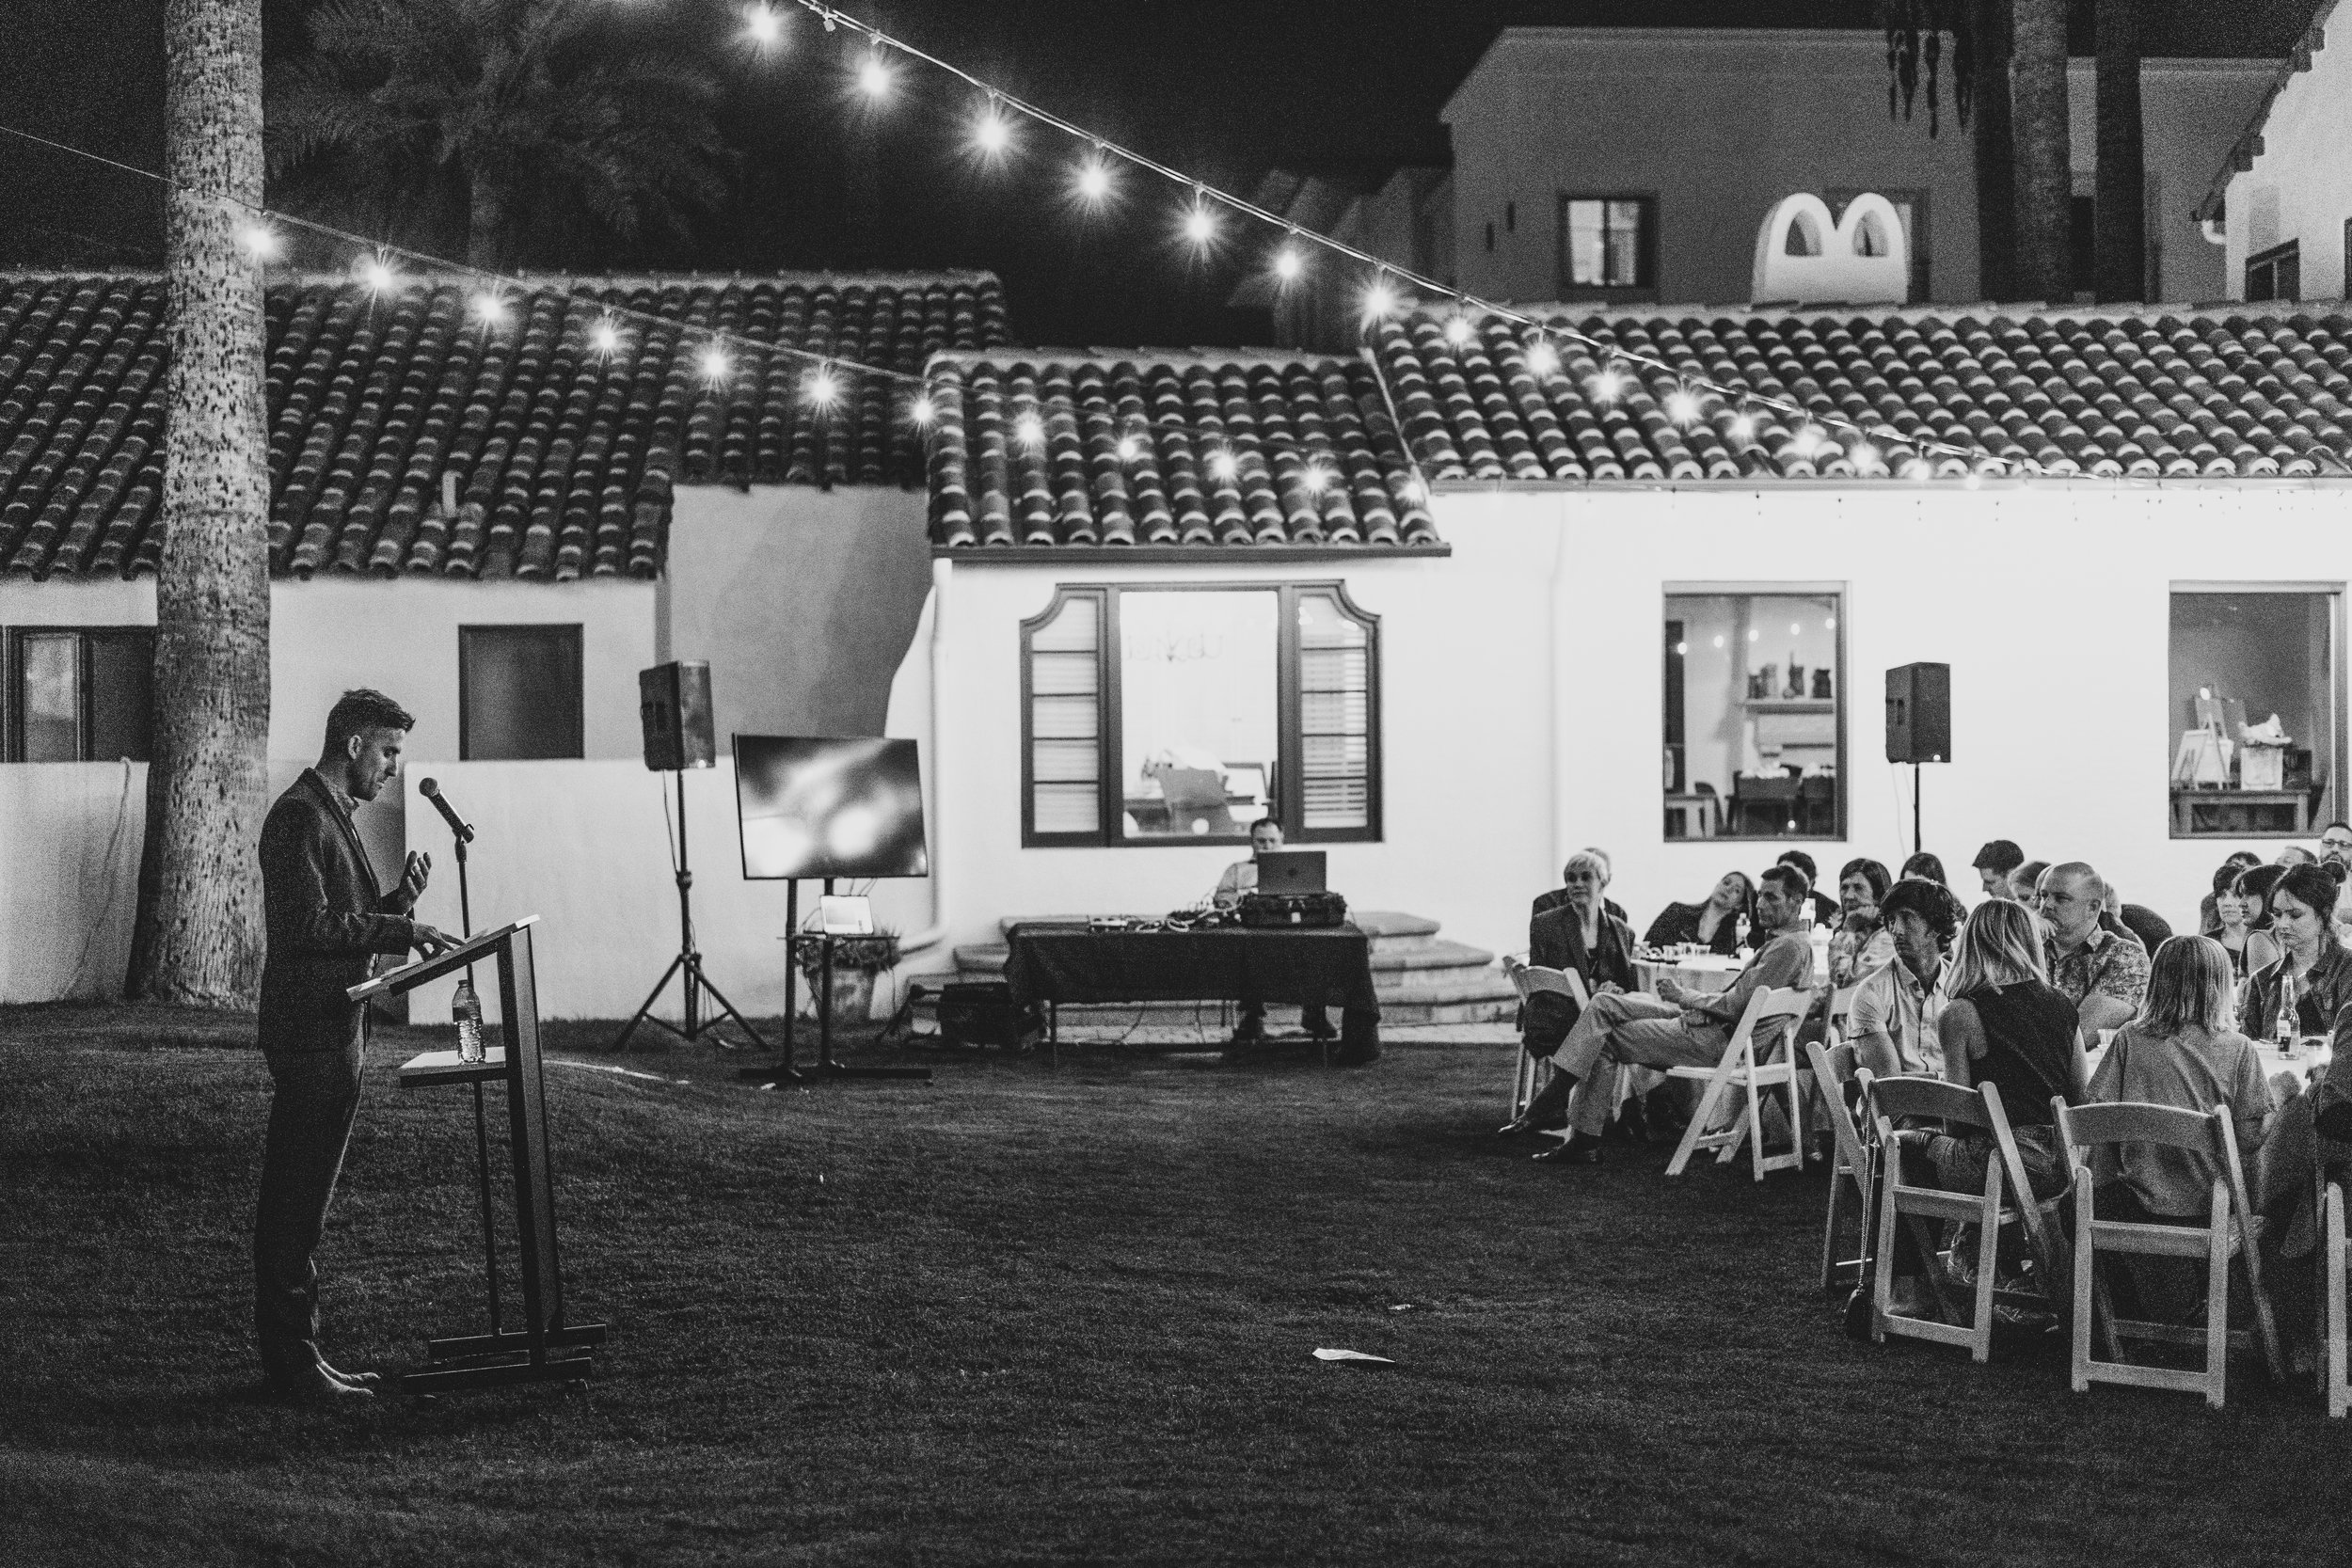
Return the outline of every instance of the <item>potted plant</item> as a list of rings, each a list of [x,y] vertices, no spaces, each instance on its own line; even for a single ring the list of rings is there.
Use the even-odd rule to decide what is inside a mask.
[[[832,973],[832,1024],[837,1029],[869,1021],[876,977],[895,970],[899,958],[899,933],[885,929],[867,935],[835,937],[831,944]],[[809,937],[795,944],[806,993],[805,1006],[813,1018],[824,1000],[824,944]]]

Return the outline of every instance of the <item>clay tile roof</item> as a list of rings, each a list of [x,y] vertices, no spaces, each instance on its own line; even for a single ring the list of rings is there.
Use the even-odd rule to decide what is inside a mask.
[[[1618,311],[1551,316],[1552,325],[1667,362],[1674,373],[1646,370],[1582,344],[1551,339],[1557,361],[1540,372],[1528,357],[1534,333],[1506,320],[1421,312],[1379,324],[1372,341],[1406,439],[1431,481],[1545,482],[1920,477],[1914,465],[1931,441],[1966,447],[2066,476],[2249,478],[2352,476],[2352,320],[2340,306],[2288,305],[2182,314],[2101,311],[2012,315],[1992,306],[1954,311]],[[1867,445],[1756,406],[1743,427],[1738,404],[1701,393],[1695,418],[1678,421],[1670,404],[1684,377],[1701,377],[1860,422],[1873,433]],[[1925,454],[1936,475],[1961,474],[1971,466],[1955,455]],[[1607,371],[1617,372],[1617,396],[1604,399],[1599,387]]]
[[[1243,351],[941,355],[930,366],[938,414],[929,447],[932,542],[951,549],[1028,546],[1391,547],[1438,546],[1438,536],[1376,372],[1365,358]]]
[[[1001,289],[987,274],[910,276],[792,275],[740,278],[535,279],[517,284],[503,325],[487,331],[469,315],[465,290],[423,285],[379,300],[344,279],[272,282],[265,297],[272,573],[421,574],[559,580],[659,573],[675,483],[917,484],[924,459],[900,386],[842,372],[842,397],[822,412],[806,397],[807,360],[741,354],[723,385],[707,379],[690,328],[714,328],[914,373],[940,351],[990,349],[1009,341]],[[161,541],[167,285],[155,276],[0,276],[0,571],[25,577],[129,577],[154,570]],[[623,351],[605,358],[590,346],[588,330],[612,309],[658,313],[661,327],[621,322]],[[442,507],[443,476],[456,478],[455,514]]]

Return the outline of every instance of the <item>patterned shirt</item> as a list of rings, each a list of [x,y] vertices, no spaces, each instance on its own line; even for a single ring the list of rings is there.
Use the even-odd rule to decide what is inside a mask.
[[[2096,993],[2111,996],[2137,1010],[2144,1001],[2149,974],[2149,956],[2145,949],[2129,937],[2120,938],[2099,927],[2093,927],[2084,943],[2071,954],[2060,956],[2054,935],[2044,942],[2050,986],[2078,1006],[2086,996]]]

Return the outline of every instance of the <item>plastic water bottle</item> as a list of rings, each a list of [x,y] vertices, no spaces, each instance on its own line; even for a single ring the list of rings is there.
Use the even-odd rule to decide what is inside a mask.
[[[1746,913],[1740,912],[1735,918],[1735,947],[1745,950],[1750,945],[1750,922]]]
[[[480,1063],[485,1060],[482,1023],[483,1015],[479,1000],[469,975],[461,978],[453,996],[452,1017],[456,1029],[459,1060],[466,1063]]]

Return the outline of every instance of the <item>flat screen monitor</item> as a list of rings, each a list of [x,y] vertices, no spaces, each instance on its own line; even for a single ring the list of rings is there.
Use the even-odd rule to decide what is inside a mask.
[[[914,740],[862,737],[785,737],[738,735],[733,737],[743,872],[746,879],[914,878],[929,875],[917,745]]]

